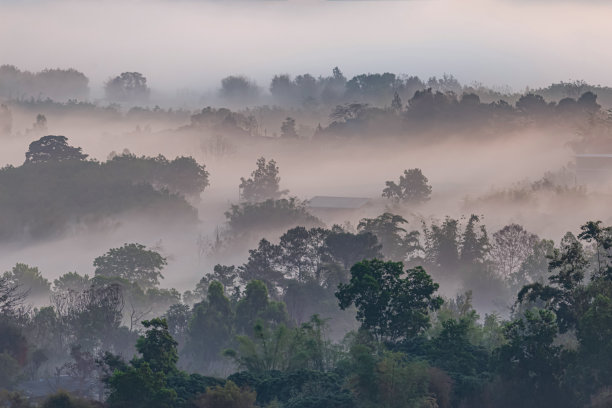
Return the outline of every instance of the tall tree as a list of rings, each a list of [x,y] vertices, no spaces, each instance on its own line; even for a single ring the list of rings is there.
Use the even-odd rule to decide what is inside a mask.
[[[257,168],[251,174],[250,179],[241,178],[241,183],[239,186],[241,193],[241,198],[248,201],[257,202],[263,201],[269,199],[276,199],[281,197],[285,192],[279,190],[279,184],[280,180],[278,167],[273,159],[267,162],[264,157],[260,157],[257,161]]]
[[[394,342],[404,339],[409,339],[419,334],[429,326],[430,322],[428,313],[439,308],[443,302],[442,298],[434,295],[439,286],[421,267],[404,271],[402,262],[386,262],[375,259],[360,262],[351,267],[351,278],[348,284],[339,284],[336,296],[339,301],[339,305],[343,310],[355,303],[357,310],[357,318],[361,323],[363,328],[367,330],[380,340]]]
[[[25,164],[33,164],[49,162],[60,162],[73,160],[80,161],[85,160],[88,156],[87,154],[83,154],[80,147],[74,147],[69,145],[65,136],[48,135],[43,137],[36,141],[30,143],[28,151],[25,154],[26,157]]]
[[[162,257],[158,252],[151,250],[147,250],[145,246],[137,243],[126,244],[121,247],[110,249],[107,253],[95,259],[94,264],[96,276],[111,277],[118,277],[137,284],[144,289],[148,289],[159,285],[159,279],[163,277],[161,272],[167,264],[166,258]]]
[[[427,201],[430,199],[432,188],[428,183],[428,179],[423,174],[420,168],[411,169],[405,170],[403,175],[400,176],[399,183],[397,184],[393,181],[386,181],[386,187],[383,191],[382,196],[397,202],[417,203],[422,203]]]

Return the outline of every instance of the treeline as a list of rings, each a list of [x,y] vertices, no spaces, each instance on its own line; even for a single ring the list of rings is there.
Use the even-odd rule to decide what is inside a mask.
[[[82,73],[74,69],[46,69],[35,73],[27,71],[23,71],[12,65],[2,65],[0,68],[0,97],[9,100],[38,99],[49,99],[62,102],[72,99],[79,100],[86,100],[89,96],[89,79]]]
[[[175,291],[158,288],[166,260],[155,251],[134,243],[114,248],[94,260],[95,277],[67,273],[51,285],[36,269],[20,263],[0,278],[0,307],[1,387],[34,391],[37,378],[49,378],[44,368],[56,367],[56,386],[68,386],[75,396],[60,393],[46,398],[42,406],[177,407],[516,407],[603,407],[609,405],[612,311],[612,228],[588,221],[577,236],[567,233],[558,245],[548,244],[541,276],[532,276],[518,292],[509,321],[491,313],[481,318],[473,307],[471,290],[450,300],[438,296],[439,285],[421,266],[407,267],[384,256],[388,250],[367,227],[373,220],[364,220],[357,234],[336,227],[330,230],[295,228],[287,232],[276,245],[263,240],[243,267],[218,266],[197,285],[195,291],[181,296]],[[496,243],[507,243],[510,237],[523,236],[522,245],[496,248],[510,258],[499,263],[510,269],[518,252],[526,263],[543,243],[513,224],[494,234]],[[484,229],[475,227],[473,216],[463,234],[461,259],[475,258],[475,244],[484,242]],[[51,292],[52,306],[30,310],[24,301],[40,289]],[[355,316],[360,328],[346,327],[333,337],[342,309]],[[27,406],[33,402],[14,392],[0,395],[8,406]],[[215,378],[187,372],[216,373]],[[147,320],[147,314],[164,316]]]
[[[556,102],[566,98],[577,98],[588,91],[598,94],[605,106],[612,106],[612,88],[598,85],[590,85],[583,81],[553,83],[548,87],[522,92],[513,92],[507,89],[494,89],[478,84],[462,84],[452,75],[434,76],[427,79],[387,72],[383,73],[364,73],[348,78],[336,66],[329,76],[316,76],[306,73],[293,77],[288,74],[275,74],[266,89],[247,77],[240,75],[230,75],[221,80],[217,95],[221,102],[236,107],[263,105],[274,105],[312,109],[317,107],[348,103],[366,103],[380,106],[390,102],[396,92],[404,101],[412,98],[416,92],[430,89],[434,92],[461,94],[466,93],[476,94],[487,103],[503,100],[513,105],[521,96],[532,93]],[[0,97],[9,100],[52,100],[62,102],[70,100],[85,101],[89,98],[89,79],[82,73],[74,69],[47,69],[35,73],[21,70],[13,65],[1,65],[0,70]],[[124,72],[108,79],[104,84],[105,99],[109,102],[127,103],[131,105],[149,103],[151,91],[146,76],[139,72]]]
[[[132,211],[143,211],[150,215],[156,214],[159,219],[170,216],[175,221],[193,222],[197,220],[197,213],[187,200],[197,198],[208,185],[208,171],[191,157],[179,157],[171,161],[161,155],[154,157],[137,157],[129,153],[114,156],[104,163],[91,160],[78,148],[69,145],[66,137],[50,135],[31,143],[24,164],[17,167],[7,166],[0,169],[0,240],[42,239],[64,232],[67,228],[82,225],[94,224],[106,217]]]

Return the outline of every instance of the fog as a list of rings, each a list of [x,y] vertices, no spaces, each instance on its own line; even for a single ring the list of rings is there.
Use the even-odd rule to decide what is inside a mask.
[[[0,27],[0,47],[3,61],[34,71],[49,67],[72,67],[89,74],[94,95],[100,96],[102,83],[123,71],[143,71],[155,88],[172,96],[179,89],[213,90],[220,79],[228,74],[246,74],[265,87],[272,75],[280,72],[326,74],[337,64],[349,75],[365,72],[397,72],[424,77],[452,73],[464,83],[476,81],[490,85],[509,85],[516,89],[545,86],[552,80],[584,80],[596,84],[609,82],[608,68],[612,63],[606,40],[612,35],[608,20],[612,7],[608,2],[477,0],[468,4],[460,0],[436,0],[385,2],[383,8],[376,2],[332,1],[241,2],[149,1],[56,1],[2,2],[2,23]]]
[[[199,254],[198,236],[213,242],[219,230],[226,228],[224,213],[231,203],[237,203],[240,178],[249,176],[258,157],[275,159],[280,169],[280,188],[289,190],[289,195],[305,200],[317,195],[332,196],[367,197],[375,203],[371,208],[322,220],[328,224],[349,222],[355,227],[362,217],[376,217],[389,205],[380,197],[385,181],[395,179],[405,168],[421,168],[433,187],[432,199],[428,204],[398,209],[410,222],[408,229],[420,229],[421,220],[442,219],[446,216],[459,218],[473,213],[484,216],[483,220],[491,232],[513,222],[529,226],[529,230],[546,238],[558,240],[566,231],[575,231],[586,218],[610,219],[605,204],[596,195],[585,198],[536,196],[526,201],[510,202],[480,199],[500,190],[516,187],[517,183],[532,182],[573,162],[574,153],[567,144],[576,137],[573,132],[559,133],[544,130],[515,131],[467,140],[464,135],[449,136],[437,141],[399,141],[394,138],[381,138],[375,143],[370,139],[347,141],[282,140],[272,139],[234,140],[236,151],[228,156],[211,155],[203,147],[208,135],[195,131],[179,131],[189,123],[139,120],[101,121],[74,114],[60,116],[48,115],[48,133],[66,135],[74,146],[78,146],[93,159],[105,161],[111,152],[122,152],[125,148],[138,156],[192,156],[210,171],[210,185],[194,204],[199,212],[200,224],[172,226],[172,221],[163,222],[133,213],[115,216],[89,227],[76,227],[52,242],[20,243],[3,246],[0,270],[8,270],[17,262],[25,261],[37,264],[48,278],[56,278],[70,270],[93,275],[93,259],[108,249],[129,242],[139,242],[158,249],[170,259],[162,286],[189,289],[217,263],[240,264],[246,260],[248,248],[254,248],[261,237],[276,240],[284,231],[263,235],[221,255]],[[0,154],[2,164],[21,165],[28,145],[36,136],[24,134],[4,139],[5,147]],[[15,114],[16,130],[26,132],[32,114]],[[148,125],[151,130],[135,131]]]
[[[611,334],[612,296],[612,103],[611,2],[566,0],[248,1],[144,0],[0,0],[0,406],[27,407],[274,407],[332,408],[413,407],[612,407]]]

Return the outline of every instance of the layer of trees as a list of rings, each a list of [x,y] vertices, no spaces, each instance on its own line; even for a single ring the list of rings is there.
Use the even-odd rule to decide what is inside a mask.
[[[139,157],[129,154],[117,155],[103,163],[91,160],[79,148],[69,145],[66,137],[49,135],[31,143],[24,164],[18,167],[8,166],[0,169],[0,240],[18,240],[24,238],[43,238],[63,232],[70,224],[95,222],[106,216],[116,215],[132,210],[145,210],[178,220],[193,222],[197,216],[195,210],[185,199],[196,199],[208,185],[208,171],[191,157],[179,157],[171,161],[160,155],[156,157]]]
[[[373,220],[364,220],[361,232],[351,233],[337,227],[330,229],[297,227],[286,232],[277,245],[263,239],[242,267],[219,265],[200,281],[193,292],[182,295],[158,286],[167,260],[156,251],[135,243],[112,249],[94,260],[94,278],[68,272],[51,285],[36,268],[20,264],[0,277],[0,339],[1,389],[27,389],[28,379],[51,378],[44,370],[56,366],[56,381],[72,378],[71,394],[61,393],[27,399],[16,390],[0,394],[3,405],[26,406],[39,397],[43,406],[176,407],[419,407],[607,406],[610,401],[610,318],[612,307],[612,229],[597,221],[584,224],[579,235],[566,234],[558,245],[539,239],[514,223],[494,233],[490,242],[477,216],[471,216],[452,250],[452,235],[461,223],[451,219],[427,227],[428,244],[421,250],[423,264],[452,269],[452,261],[473,264],[491,262],[498,273],[520,277],[527,265],[538,264],[540,275],[530,275],[518,291],[508,321],[495,314],[479,316],[472,304],[472,290],[446,300],[438,295],[439,284],[422,266],[407,267],[382,255],[394,241],[381,245],[373,232],[364,231]],[[28,307],[29,298],[40,291],[50,293],[52,305],[34,309]],[[402,225],[402,219],[383,214],[377,224]],[[339,315],[356,317],[355,325],[338,330],[343,323]],[[410,235],[398,227],[390,233],[404,238]],[[419,256],[406,256],[409,264]]]

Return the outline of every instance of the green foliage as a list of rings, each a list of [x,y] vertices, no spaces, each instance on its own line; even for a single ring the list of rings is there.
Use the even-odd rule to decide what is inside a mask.
[[[581,308],[581,304],[584,300],[583,281],[588,261],[584,253],[583,246],[571,233],[567,233],[561,241],[560,248],[554,250],[549,263],[549,272],[554,273],[548,277],[549,285],[544,285],[538,282],[524,286],[518,294],[518,303],[543,301],[550,310],[554,311],[559,321],[560,328],[564,332],[575,326]]]
[[[177,399],[177,393],[172,389],[167,387],[164,374],[162,371],[154,372],[146,361],[138,364],[128,367],[123,371],[115,371],[113,375],[108,379],[108,385],[110,392],[107,401],[111,408],[145,408],[149,407],[162,408],[169,408],[174,407]]]
[[[499,348],[497,355],[497,366],[499,374],[511,382],[507,397],[516,402],[520,401],[527,406],[537,407],[551,404],[555,406],[568,406],[569,400],[560,386],[559,379],[563,372],[561,362],[561,347],[553,344],[558,332],[558,327],[555,314],[551,311],[539,309],[525,311],[524,316],[508,324],[505,329],[505,336],[508,342]]]
[[[420,267],[403,271],[403,264],[399,262],[386,262],[374,259],[360,262],[351,267],[351,278],[349,284],[340,284],[336,294],[341,308],[345,309],[354,303],[357,309],[357,318],[361,323],[363,328],[369,331],[380,340],[393,342],[416,336],[429,326],[429,319],[428,312],[439,308],[443,302],[441,298],[433,295],[439,287],[424,270]]]
[[[122,247],[110,249],[107,253],[95,259],[93,264],[96,269],[95,272],[96,276],[109,277],[118,277],[139,285],[143,289],[153,288],[159,284],[159,279],[163,277],[161,272],[167,264],[166,258],[162,257],[158,252],[151,250],[147,250],[145,246],[140,244],[134,243],[129,244],[125,243]]]
[[[268,296],[268,292],[264,282],[257,280],[253,280],[248,283],[244,292],[244,296],[238,303],[236,307],[236,317],[235,326],[238,333],[242,333],[251,334],[256,321],[260,321],[265,325],[276,325],[287,322],[288,318],[285,305],[281,302],[271,301]]]
[[[175,370],[178,359],[177,346],[177,342],[173,339],[168,330],[168,326],[165,319],[156,318],[149,321],[143,321],[142,324],[147,330],[144,336],[140,336],[136,344],[136,348],[142,356],[142,360],[147,363],[154,372],[160,372],[167,374]]]
[[[426,363],[418,361],[412,362],[406,361],[406,356],[400,353],[393,353],[387,352],[377,364],[376,377],[376,382],[378,386],[377,399],[372,400],[374,406],[389,408],[418,407],[426,406],[427,401],[431,399],[429,392],[429,382],[428,367]]]
[[[237,350],[226,350],[225,355],[233,359],[240,368],[259,374],[275,370],[282,371],[294,371],[300,369],[309,369],[323,371],[331,368],[338,357],[338,352],[325,337],[325,323],[317,316],[313,316],[309,321],[296,328],[289,328],[281,324],[272,329],[267,328],[261,321],[255,323],[252,336],[237,336],[239,346]]]
[[[232,337],[233,327],[233,313],[229,299],[223,294],[223,287],[220,282],[213,281],[209,286],[207,299],[195,305],[194,306],[187,333],[186,353],[193,357],[192,365],[201,368],[207,368],[210,363],[217,361],[221,359],[221,352],[229,343]]]

